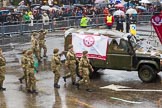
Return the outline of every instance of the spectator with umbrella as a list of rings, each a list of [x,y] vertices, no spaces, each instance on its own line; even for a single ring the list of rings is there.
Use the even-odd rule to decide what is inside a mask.
[[[116,16],[115,18],[116,24],[117,22],[116,29],[117,30],[123,32],[123,22],[125,21],[124,17],[125,13],[119,9],[120,10],[115,11],[113,15]]]

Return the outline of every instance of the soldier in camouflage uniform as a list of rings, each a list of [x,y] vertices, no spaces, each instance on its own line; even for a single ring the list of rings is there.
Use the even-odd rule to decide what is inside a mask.
[[[37,93],[35,94],[39,93],[36,91],[36,79],[34,73],[34,65],[33,54],[31,50],[30,50],[28,51],[27,52],[28,62],[27,66],[28,76],[29,81],[28,79],[29,87],[28,92],[31,93]]]
[[[73,50],[73,45],[70,44],[68,47],[69,50],[68,51],[66,55],[66,59],[65,64],[68,69],[70,72],[68,73],[63,77],[64,81],[65,82],[66,82],[66,78],[70,77],[71,75],[72,84],[75,85],[76,81],[76,62],[78,61]]]
[[[41,62],[41,54],[39,44],[38,34],[35,32],[33,32],[31,38],[32,46],[32,50],[39,62]]]
[[[54,54],[51,61],[51,68],[55,76],[54,79],[54,87],[56,88],[60,88],[60,85],[58,85],[58,82],[60,78],[60,69],[61,63],[59,53],[58,55],[59,49],[56,48],[56,50],[55,48],[53,52]]]
[[[43,47],[44,51],[44,55],[42,56],[47,57],[46,55],[47,51],[47,48],[45,42],[45,40],[46,42],[45,37],[47,33],[47,31],[43,30],[42,29],[39,33],[39,41],[40,53],[41,53],[41,50]],[[40,54],[40,55],[41,55],[42,54]]]
[[[27,76],[28,78],[27,67],[28,62],[27,53],[26,55],[27,50],[25,50],[22,52],[23,56],[21,58],[21,66],[24,72],[24,75],[20,78],[19,79],[20,83],[22,83],[22,80],[25,79],[26,88],[28,89],[28,80]]]
[[[0,91],[5,91],[6,89],[7,88],[3,88],[3,83],[5,79],[5,75],[6,69],[5,70],[6,61],[2,53],[2,49],[0,47]]]
[[[89,73],[89,69],[91,69],[92,73],[93,71],[92,65],[91,67],[88,57],[87,59],[87,55],[88,51],[83,51],[83,56],[81,58],[79,62],[79,72],[80,74],[83,78],[82,79],[77,82],[79,83],[76,83],[77,88],[79,89],[79,85],[81,84],[85,84],[86,86],[86,91],[90,92],[93,90],[89,89],[90,83]]]

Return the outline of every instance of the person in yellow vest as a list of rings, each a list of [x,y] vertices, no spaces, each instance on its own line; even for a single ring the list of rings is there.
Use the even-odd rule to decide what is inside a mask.
[[[80,22],[80,27],[82,28],[86,28],[88,25],[88,19],[84,13],[83,15]]]
[[[112,26],[114,22],[114,18],[109,12],[108,14],[105,18],[105,22],[107,26],[108,29],[112,29]]]

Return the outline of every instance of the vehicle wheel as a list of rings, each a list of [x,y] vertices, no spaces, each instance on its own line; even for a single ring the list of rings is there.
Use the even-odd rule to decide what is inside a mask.
[[[90,71],[89,75],[90,79],[94,78],[96,73],[99,69],[100,68],[97,68],[93,67],[94,71],[92,72],[89,68],[89,73]]]
[[[148,65],[144,65],[139,69],[138,74],[139,78],[144,82],[148,83],[153,81],[156,77],[156,70],[152,67]]]

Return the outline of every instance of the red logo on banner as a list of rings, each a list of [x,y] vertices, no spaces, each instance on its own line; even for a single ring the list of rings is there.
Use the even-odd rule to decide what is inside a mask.
[[[158,15],[155,15],[151,18],[151,22],[154,28],[161,43],[162,43],[162,16]]]
[[[95,42],[95,40],[93,36],[86,36],[83,40],[84,45],[88,47],[91,47]]]

